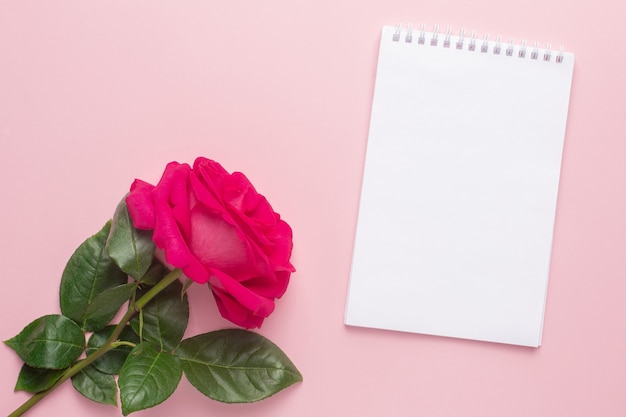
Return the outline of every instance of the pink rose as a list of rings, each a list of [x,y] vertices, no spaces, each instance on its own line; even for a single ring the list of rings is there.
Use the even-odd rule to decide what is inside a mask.
[[[134,226],[139,229],[154,230],[153,241],[164,253],[167,263],[182,270],[187,277],[196,282],[209,284],[222,316],[234,323],[245,328],[261,327],[262,321],[274,311],[274,299],[281,297],[286,290],[293,267],[289,261],[292,249],[292,230],[272,208],[266,199],[256,191],[247,178],[240,172],[229,173],[218,163],[205,158],[197,158],[192,169],[188,164],[169,163],[156,187],[141,180],[135,180],[126,201]]]

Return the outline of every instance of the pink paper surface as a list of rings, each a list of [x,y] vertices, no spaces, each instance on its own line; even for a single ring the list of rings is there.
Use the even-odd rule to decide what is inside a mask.
[[[0,6],[0,252],[4,287],[0,292],[0,338],[7,340],[40,315],[58,312],[58,287],[65,262],[80,242],[101,228],[135,177],[155,183],[168,161],[191,162],[199,154],[219,161],[226,169],[243,171],[294,229],[294,273],[290,287],[260,331],[279,345],[303,372],[304,382],[259,404],[224,405],[205,398],[184,379],[171,399],[136,416],[296,416],[350,415],[373,416],[623,416],[626,411],[626,192],[625,57],[618,44],[624,37],[624,7],[612,0],[587,3],[552,0],[520,3],[479,0],[466,5],[453,1],[347,0],[243,2],[172,1],[98,2],[90,0],[57,2],[4,0]],[[564,156],[543,341],[539,349],[346,327],[343,316],[381,26],[397,22],[471,28],[492,34],[561,46],[577,54]],[[121,416],[121,410],[87,401],[68,384],[34,407],[28,416]],[[21,363],[11,349],[0,345],[0,415],[7,415],[28,397],[12,391]],[[206,287],[191,290],[192,315],[188,335],[228,326],[220,317]]]

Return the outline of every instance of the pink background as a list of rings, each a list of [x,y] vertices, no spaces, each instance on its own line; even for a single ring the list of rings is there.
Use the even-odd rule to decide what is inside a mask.
[[[112,1],[74,0],[62,2],[3,0],[0,4],[0,254],[3,288],[0,292],[0,339],[9,339],[36,317],[58,311],[58,287],[64,264],[79,243],[102,227],[135,177],[157,182],[166,161],[190,162],[200,154],[220,161],[228,170],[243,170],[296,231],[293,261],[298,270],[287,293],[261,331],[283,348],[303,372],[304,382],[264,402],[248,405],[224,405],[204,398],[184,379],[170,400],[137,416],[310,416],[336,415],[389,416],[626,416],[626,124],[626,57],[620,43],[626,38],[625,9],[615,0],[576,2],[556,0],[502,1],[351,0],[183,1]],[[381,25],[397,22],[458,27],[566,46],[576,57],[543,342],[539,349],[345,327],[343,314]],[[83,399],[68,383],[32,410],[29,416],[120,416],[120,410]],[[0,414],[6,415],[28,397],[12,391],[21,364],[12,350],[1,345]],[[190,335],[225,326],[205,288],[193,288]]]

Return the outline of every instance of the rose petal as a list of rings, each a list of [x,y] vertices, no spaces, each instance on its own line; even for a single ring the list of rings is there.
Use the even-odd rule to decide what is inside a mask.
[[[171,190],[169,194],[169,202],[172,208],[172,214],[181,230],[183,237],[187,242],[190,237],[191,233],[190,206],[188,188],[189,188],[188,181],[189,174],[187,169],[177,169],[173,174],[173,179],[171,185]]]
[[[227,222],[218,214],[213,213],[201,206],[197,206],[190,213],[193,229],[188,244],[191,251],[197,259],[201,263],[207,268],[215,268],[232,275],[246,277],[257,273],[253,263],[254,257],[245,236],[233,225]]]
[[[188,175],[190,168],[187,164],[180,164],[172,162],[167,165],[161,180],[152,191],[152,195],[154,202],[155,222],[153,240],[158,247],[163,249],[167,262],[173,266],[181,269],[191,279],[200,283],[206,283],[209,278],[208,272],[198,260],[194,257],[185,241],[183,232],[188,235],[190,227],[189,213],[184,210],[188,208],[188,201],[185,194]]]
[[[154,230],[153,239],[157,247],[163,249],[167,262],[177,268],[181,268],[187,277],[198,283],[206,283],[209,279],[209,273],[191,252],[183,239],[182,235],[173,217],[171,210],[167,205],[161,203],[156,205],[157,217],[156,226]]]
[[[139,229],[150,230],[154,228],[155,222],[155,212],[151,192],[155,187],[152,185],[141,180],[136,179],[131,185],[130,192],[126,199],[127,207],[134,226]]]
[[[215,193],[215,198],[220,201],[222,200],[221,192],[223,185],[223,179],[230,175],[219,163],[205,158],[197,158],[194,163],[193,171],[198,173],[200,178],[205,184],[208,190]]]
[[[197,200],[207,207],[209,209],[217,213],[223,212],[224,208],[221,199],[216,198],[216,190],[211,189],[212,184],[208,184],[195,172],[190,174],[189,180],[191,188]]]
[[[221,315],[226,319],[237,325],[248,329],[261,327],[262,324],[265,317],[254,315],[243,307],[228,294],[218,289],[211,288],[212,290],[216,304]]]
[[[285,293],[289,283],[291,271],[276,271],[272,280],[265,276],[256,277],[245,281],[244,285],[251,291],[261,296],[268,298],[279,298]]]
[[[212,287],[227,293],[243,307],[248,310],[253,314],[265,317],[269,315],[274,309],[274,304],[273,300],[260,296],[244,286],[232,277],[216,269],[212,269],[211,272],[213,276],[210,282]]]
[[[236,172],[228,176],[224,177],[221,192],[222,197],[226,203],[236,210],[243,212],[247,211],[249,206],[254,206],[257,204],[258,194],[250,182],[242,173]]]

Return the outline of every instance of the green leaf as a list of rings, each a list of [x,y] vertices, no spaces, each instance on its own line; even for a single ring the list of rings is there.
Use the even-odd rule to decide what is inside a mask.
[[[159,262],[155,261],[145,274],[141,277],[140,282],[142,284],[153,286],[163,278],[170,271]]]
[[[22,360],[30,366],[37,368],[62,369],[71,365],[80,355],[83,351],[85,342],[84,335],[79,326],[69,318],[59,315],[48,315],[39,318],[30,323],[16,336],[5,342],[10,347],[15,350]]]
[[[176,281],[167,287],[148,303],[142,311],[143,323],[143,328],[141,329],[140,317],[136,316],[131,320],[131,325],[137,334],[141,334],[144,339],[158,345],[161,349],[170,351],[174,349],[181,341],[187,326],[189,317],[189,307],[187,294],[181,297],[182,287],[181,281]]]
[[[93,401],[103,404],[117,405],[117,386],[114,376],[103,373],[99,371],[94,367],[90,365],[85,368],[71,378],[73,386],[80,394]]]
[[[127,209],[126,202],[126,197],[119,204],[114,215],[110,233],[106,245],[107,250],[110,256],[122,270],[137,280],[141,278],[146,272],[152,263],[154,255],[155,245],[152,239],[152,231],[140,230],[134,228]]]
[[[77,322],[80,326],[89,331],[96,331],[104,327],[111,320],[91,321],[86,321],[85,312],[89,306],[99,294],[108,289],[126,283],[128,279],[127,275],[117,267],[105,250],[105,246],[111,223],[107,222],[102,230],[82,243],[70,258],[63,272],[60,289],[60,298],[61,310],[64,315]]]
[[[187,293],[188,289],[194,284],[194,281],[186,277],[185,277],[182,290],[183,294]]]
[[[34,368],[26,364],[22,365],[15,388],[15,392],[21,390],[26,392],[35,393],[43,391],[51,387],[55,382],[59,380],[66,370],[67,369],[56,369]]]
[[[302,376],[290,359],[273,343],[259,334],[239,329],[227,329],[203,334],[184,340],[174,353],[180,358],[185,375],[191,384],[208,397],[218,401],[229,403],[254,402],[266,398],[291,385],[302,380]]]
[[[132,348],[131,346],[123,345],[112,349],[94,361],[92,365],[101,372],[106,374],[115,375],[119,374],[121,368]],[[107,341],[116,326],[108,326],[98,332],[93,333],[89,339],[86,352],[87,356],[92,354]],[[130,326],[126,326],[119,336],[118,340],[129,342],[136,345],[140,342],[139,338]]]
[[[98,323],[102,322],[109,323],[116,314],[122,305],[126,303],[133,295],[137,287],[137,283],[128,283],[108,289],[104,291],[94,299],[92,303],[87,307],[84,313],[85,320],[90,323]]]
[[[123,414],[125,415],[157,405],[164,401],[174,392],[182,376],[182,371],[179,359],[175,356],[166,352],[159,351],[157,347],[149,343],[142,343],[133,349],[124,364],[120,372],[119,379],[120,394]]]

